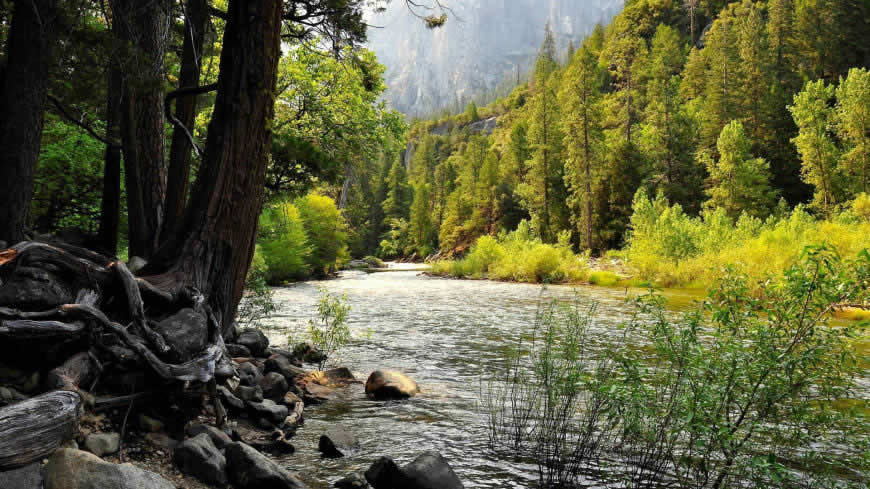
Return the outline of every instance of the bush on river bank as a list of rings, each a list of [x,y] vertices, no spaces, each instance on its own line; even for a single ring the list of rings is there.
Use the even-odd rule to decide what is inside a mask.
[[[862,368],[853,346],[861,326],[833,327],[828,324],[830,309],[837,303],[866,299],[870,277],[870,254],[862,253],[856,261],[843,261],[829,248],[808,248],[801,262],[785,271],[781,277],[756,285],[752,279],[732,269],[718,282],[702,305],[678,318],[666,312],[664,298],[653,293],[634,299],[636,312],[620,337],[609,341],[593,334],[589,326],[595,319],[595,306],[578,300],[569,305],[550,304],[542,308],[532,332],[514,346],[502,367],[482,386],[482,408],[489,421],[490,442],[494,450],[537,460],[541,487],[575,487],[583,473],[596,473],[619,487],[677,487],[683,489],[739,487],[865,487],[870,461],[866,456],[870,431],[864,411],[847,407]],[[627,337],[646,337],[649,345],[640,349]],[[618,467],[614,472],[599,472],[606,466]],[[757,286],[763,290],[759,298],[751,291]]]

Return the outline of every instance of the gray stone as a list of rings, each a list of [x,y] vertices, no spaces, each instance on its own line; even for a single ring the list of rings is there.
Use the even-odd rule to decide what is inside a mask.
[[[86,450],[99,457],[106,455],[115,453],[119,450],[120,444],[120,435],[117,433],[95,433],[87,436],[84,445]]]
[[[152,445],[158,448],[165,449],[170,452],[175,449],[179,442],[164,433],[158,432],[152,432],[145,435],[145,440]]]
[[[240,386],[235,390],[235,394],[244,401],[260,402],[263,401],[264,397],[262,388],[258,386],[251,387],[249,386]]]
[[[298,375],[305,373],[305,370],[299,366],[293,365],[289,359],[283,355],[279,354],[274,354],[268,358],[264,364],[264,370],[266,373],[275,372],[279,373],[283,376],[290,382]]]
[[[217,389],[219,397],[223,405],[233,410],[240,411],[245,409],[245,402],[240,399],[234,395],[231,391],[224,386],[218,386]]]
[[[402,468],[402,470],[409,481],[409,488],[416,489],[464,489],[464,486],[447,461],[441,454],[435,451],[428,451],[421,454],[413,461]]]
[[[41,489],[43,485],[40,463],[37,462],[32,464],[9,471],[0,472],[0,488],[7,489]]]
[[[404,473],[390,457],[380,457],[367,469],[364,475],[369,484],[375,489],[393,489],[397,488],[410,489],[408,485],[408,480]]]
[[[329,427],[325,434],[321,435],[318,446],[319,451],[326,457],[331,458],[338,458],[350,455],[359,449],[359,442],[353,433],[344,427],[339,425]]]
[[[263,376],[262,372],[253,362],[244,362],[239,365],[238,370],[240,377],[241,385],[253,386],[258,385]]]
[[[180,443],[173,453],[173,460],[181,472],[194,477],[203,482],[223,487],[227,484],[226,459],[214,444],[208,433],[201,433]]]
[[[289,389],[288,382],[286,378],[281,374],[277,372],[270,372],[263,376],[258,385],[262,388],[264,398],[276,401],[280,401]]]
[[[276,403],[269,399],[267,399],[261,402],[248,402],[247,405],[252,417],[257,420],[263,420],[274,426],[280,425],[288,415],[289,411],[287,407]]]
[[[259,330],[251,328],[247,328],[240,333],[235,343],[245,346],[255,357],[260,357],[264,355],[269,345],[268,338]]]
[[[390,370],[377,370],[370,375],[365,384],[365,392],[369,397],[380,400],[401,399],[412,397],[416,395],[420,392],[419,388],[413,380],[401,372]]]
[[[44,479],[44,489],[175,489],[174,485],[159,475],[152,472],[141,469],[130,464],[115,464],[107,462],[92,454],[83,451],[68,449],[58,449],[42,469],[42,475]]]
[[[227,444],[232,443],[232,439],[228,434],[216,427],[204,424],[193,424],[187,427],[186,432],[188,436],[193,437],[203,433],[207,434],[211,439],[216,448],[223,449]]]
[[[250,446],[240,442],[236,442],[226,446],[226,457],[229,477],[235,489],[302,489],[306,487],[301,481]]]
[[[232,344],[226,344],[227,350],[231,357],[236,358],[248,358],[252,356],[251,352],[246,346],[232,343]]]
[[[185,308],[155,324],[153,329],[162,336],[170,348],[169,359],[177,363],[188,361],[200,353],[206,347],[208,331],[206,317],[189,308]]]
[[[356,474],[352,474],[336,481],[332,486],[339,489],[365,489],[369,487],[369,485],[363,476]]]

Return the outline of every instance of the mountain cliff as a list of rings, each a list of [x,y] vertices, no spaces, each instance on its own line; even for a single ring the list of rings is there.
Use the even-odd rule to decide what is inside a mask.
[[[413,15],[403,1],[392,1],[385,12],[370,14],[368,21],[374,27],[369,29],[369,46],[386,66],[387,98],[392,107],[410,116],[425,116],[446,107],[459,107],[507,82],[513,86],[518,75],[528,72],[544,36],[545,25],[549,20],[561,52],[564,53],[570,41],[577,43],[599,23],[606,23],[622,8],[623,0],[452,0],[446,3],[451,8],[446,26],[433,30],[427,29],[422,21]],[[422,15],[431,12],[419,10]]]

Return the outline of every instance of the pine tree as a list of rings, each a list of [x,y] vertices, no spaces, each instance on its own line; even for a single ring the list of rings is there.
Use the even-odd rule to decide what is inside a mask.
[[[563,79],[562,96],[564,101],[563,124],[565,131],[565,146],[566,150],[565,181],[569,194],[569,204],[573,212],[574,224],[581,233],[586,249],[593,249],[593,213],[594,199],[593,190],[598,188],[597,180],[601,178],[601,154],[603,142],[603,134],[601,126],[601,78],[595,54],[584,44],[576,54]]]
[[[426,181],[422,181],[413,186],[413,202],[410,209],[410,240],[415,252],[424,257],[430,254],[435,246],[435,234],[430,209],[431,193],[429,185]]]
[[[739,118],[741,103],[739,89],[740,78],[738,44],[733,25],[734,21],[732,14],[726,13],[716,20],[707,34],[704,54],[708,68],[704,91],[704,99],[701,110],[702,122],[701,130],[702,146],[710,152],[716,152],[716,143],[723,128],[732,120]]]
[[[708,155],[701,156],[710,174],[710,186],[707,192],[710,197],[705,206],[709,208],[723,208],[730,217],[737,219],[742,212],[757,217],[766,217],[773,206],[775,194],[768,183],[770,179],[769,166],[763,158],[754,158],[751,153],[752,144],[744,131],[743,125],[738,121],[731,121],[722,131],[717,143],[719,157],[717,161]]]
[[[534,84],[545,84],[547,80],[550,76],[558,67],[557,55],[556,51],[555,40],[549,21],[545,24],[545,36],[535,63],[534,76]]]
[[[845,146],[841,161],[842,170],[852,179],[851,191],[853,195],[870,191],[870,73],[867,69],[859,68],[854,68],[849,71],[847,78],[842,78],[836,92],[838,102],[836,108],[837,132]]]
[[[815,188],[814,203],[823,210],[825,216],[829,216],[834,206],[842,201],[842,176],[837,166],[839,151],[829,131],[834,117],[834,109],[829,105],[835,94],[835,87],[826,85],[823,79],[807,83],[803,91],[795,96],[793,105],[789,107],[799,131],[793,141],[801,157],[803,179]]]
[[[386,179],[386,197],[382,205],[385,222],[394,219],[399,220],[408,218],[409,209],[411,198],[411,191],[408,185],[406,171],[400,155],[395,158],[393,165],[390,168],[389,173]]]

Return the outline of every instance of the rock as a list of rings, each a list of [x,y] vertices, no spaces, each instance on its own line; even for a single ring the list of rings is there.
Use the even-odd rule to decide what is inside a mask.
[[[218,394],[223,405],[229,408],[237,411],[241,411],[245,409],[245,402],[240,399],[234,395],[231,391],[224,386],[218,386],[217,388]]]
[[[236,341],[236,343],[245,346],[250,351],[253,356],[260,357],[264,355],[269,344],[268,338],[259,330],[251,328],[247,328],[242,331]]]
[[[206,317],[190,308],[186,308],[156,323],[152,328],[164,338],[170,350],[167,354],[167,358],[175,363],[181,363],[189,360],[201,352],[206,347],[208,330]]]
[[[271,372],[277,372],[284,376],[288,381],[292,381],[297,375],[304,374],[305,370],[300,367],[293,365],[288,358],[280,354],[274,354],[268,358],[264,364],[264,371],[268,373]]]
[[[99,457],[83,451],[68,449],[58,449],[41,471],[44,479],[44,489],[175,489],[174,485],[159,475],[139,468],[129,464],[115,464],[103,461]]]
[[[409,488],[418,489],[464,489],[464,486],[447,461],[441,454],[435,451],[428,451],[421,454],[413,461],[402,468],[402,470],[409,481]]]
[[[17,309],[38,311],[51,309],[60,305],[74,302],[75,296],[66,283],[53,274],[41,269],[33,269],[33,273],[16,273],[0,286],[0,306],[10,306]]]
[[[221,449],[226,448],[224,447],[233,441],[228,434],[216,427],[204,424],[193,424],[187,427],[186,432],[188,436],[195,437],[204,433],[208,435],[211,439],[216,448]]]
[[[16,397],[16,390],[22,393],[30,393],[36,390],[40,385],[40,375],[38,371],[23,370],[11,367],[0,365],[0,384],[4,384],[10,391],[9,396]]]
[[[280,405],[269,399],[267,399],[261,402],[248,402],[247,405],[251,414],[254,419],[266,421],[272,425],[280,425],[285,419],[289,412],[286,406]]]
[[[148,262],[144,258],[137,256],[133,256],[128,260],[127,267],[132,274],[136,275],[140,271],[146,266]]]
[[[365,392],[371,398],[380,400],[401,399],[412,397],[419,393],[420,391],[416,383],[410,378],[404,374],[397,371],[389,370],[377,370],[370,375],[365,385]]]
[[[258,386],[251,387],[249,386],[240,386],[235,390],[235,394],[244,401],[248,401],[259,402],[263,401],[264,397],[262,388]]]
[[[11,404],[22,400],[27,399],[27,396],[19,392],[15,389],[10,387],[6,387],[0,386],[0,406],[5,405]]]
[[[296,403],[300,403],[304,401],[296,394],[288,391],[283,398],[281,402],[289,408],[291,409],[295,407]]]
[[[331,458],[338,458],[350,455],[359,449],[359,442],[353,434],[343,426],[337,425],[329,428],[325,434],[321,435],[318,446],[319,451],[326,457]]]
[[[295,477],[265,456],[246,444],[240,442],[236,442],[226,446],[226,457],[229,477],[236,489],[302,489],[306,486]]]
[[[203,482],[223,487],[227,484],[226,459],[214,444],[208,433],[201,433],[180,443],[173,453],[173,460],[182,473],[193,476]]]
[[[248,358],[252,356],[251,351],[245,346],[240,344],[227,344],[226,347],[228,352],[231,357],[236,358],[241,358],[239,357]]]
[[[0,472],[0,488],[7,489],[42,489],[43,485],[43,481],[41,473],[41,464],[37,462],[10,471]]]
[[[279,373],[275,372],[270,372],[263,376],[258,385],[262,388],[264,398],[276,401],[280,401],[289,389],[287,379]]]
[[[163,433],[152,432],[154,433],[148,433],[143,437],[148,443],[155,447],[169,451],[175,450],[179,442],[176,440]]]
[[[139,420],[139,424],[141,429],[146,432],[158,432],[164,430],[164,424],[163,422],[140,413]]]
[[[276,439],[265,441],[260,441],[252,443],[252,446],[259,451],[268,453],[274,455],[287,455],[295,453],[295,446],[288,440],[284,437],[282,432],[282,436]]]
[[[314,347],[310,342],[304,342],[296,345],[293,351],[293,356],[309,363],[322,363],[327,359],[327,355]]]
[[[106,455],[115,453],[119,450],[120,444],[120,435],[117,433],[95,433],[87,436],[84,445],[86,450],[99,457]]]
[[[411,489],[404,473],[390,457],[379,457],[365,472],[365,478],[374,489],[393,489],[398,488],[407,489]]]
[[[238,369],[242,385],[253,386],[258,385],[263,376],[262,372],[253,362],[244,362],[239,365]]]
[[[330,381],[328,382],[335,384],[335,383],[342,384],[352,383],[356,382],[356,379],[352,372],[348,368],[344,367],[338,367],[332,369],[326,370],[324,373],[325,377]]]
[[[352,474],[336,481],[332,486],[339,489],[365,489],[369,487],[369,485],[363,476],[356,474]]]

